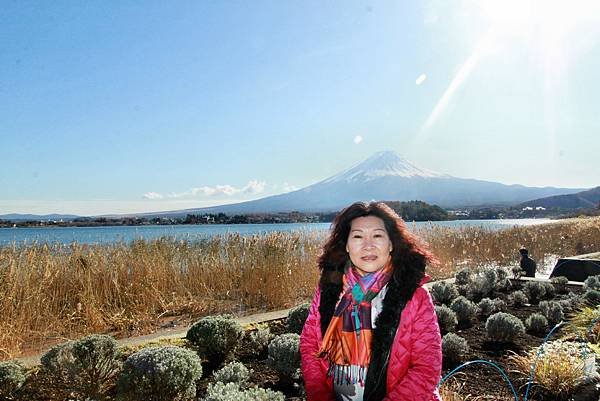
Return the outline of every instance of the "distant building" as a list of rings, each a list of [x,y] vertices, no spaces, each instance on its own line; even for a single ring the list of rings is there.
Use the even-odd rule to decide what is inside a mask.
[[[469,214],[467,211],[461,210],[449,210],[448,213],[449,215],[458,216],[469,216]]]

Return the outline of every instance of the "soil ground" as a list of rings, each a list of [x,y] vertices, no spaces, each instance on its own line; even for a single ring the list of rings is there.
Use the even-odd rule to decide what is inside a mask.
[[[515,365],[509,358],[512,353],[523,354],[533,348],[541,345],[545,336],[551,328],[543,335],[533,335],[527,332],[512,343],[495,343],[486,339],[485,318],[479,318],[471,327],[459,327],[456,334],[466,339],[469,346],[469,352],[464,361],[484,360],[494,362],[504,371],[512,382],[520,399],[524,398],[526,380],[517,370]],[[482,363],[466,366],[455,378],[462,384],[461,395],[470,394],[476,396],[481,396],[495,400],[515,400],[508,384],[499,371],[493,367]],[[507,294],[496,294],[508,303],[505,312],[516,316],[524,322],[532,313],[541,313],[538,305],[526,305],[518,307],[511,306],[507,298]],[[545,393],[542,389],[532,386],[528,395],[528,400],[537,401],[556,401],[555,397]],[[588,397],[585,393],[590,392],[582,388],[577,395],[568,399],[581,401],[588,400],[597,401],[600,394],[596,388]],[[577,294],[582,294],[582,287],[569,285],[568,290]],[[456,366],[449,366],[445,363],[442,375],[446,375]],[[561,338],[561,328],[552,335],[551,339]],[[564,299],[566,295],[556,295],[554,300]],[[572,310],[565,311],[566,318]],[[515,289],[519,289],[520,285],[518,282]]]

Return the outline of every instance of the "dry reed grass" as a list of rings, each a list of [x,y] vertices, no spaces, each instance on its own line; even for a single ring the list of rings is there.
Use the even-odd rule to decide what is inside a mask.
[[[565,331],[571,334],[573,338],[577,338],[584,339],[593,343],[600,343],[600,306],[593,307],[587,306],[583,306],[572,314],[569,319],[570,324],[566,326]]]
[[[82,245],[38,244],[0,247],[0,360],[14,357],[41,344],[96,332],[119,332],[129,335],[148,331],[159,326],[165,316],[186,316],[194,318],[211,313],[274,309],[288,307],[310,298],[317,282],[316,259],[327,233],[301,232],[243,236],[234,234],[209,238],[193,242],[166,238],[150,241],[139,240],[128,244],[100,245]],[[479,228],[448,229],[432,226],[418,231],[429,243],[441,262],[441,266],[428,272],[436,279],[451,276],[456,268],[465,263],[475,267],[493,263],[502,265],[516,263],[516,249],[522,244],[527,245],[535,257],[550,254],[569,255],[600,250],[600,218],[560,222],[537,226],[513,228],[496,232]]]
[[[319,234],[301,233],[274,233],[254,236],[228,235],[192,242],[164,238],[153,241],[138,240],[126,245],[37,244],[19,247],[13,246],[0,249],[0,360],[18,356],[23,347],[57,338],[74,337],[88,333],[110,331],[134,333],[141,332],[158,325],[160,318],[169,315],[185,315],[194,317],[217,312],[242,312],[247,309],[271,309],[289,307],[311,296],[317,279],[316,259],[321,242]]]
[[[441,262],[440,268],[433,273],[434,278],[446,278],[452,276],[457,267],[463,265],[476,268],[492,265],[509,266],[518,264],[519,257],[518,250],[521,245],[528,248],[530,253],[538,263],[538,274],[545,265],[553,262],[557,255],[569,256],[600,251],[600,218],[592,218],[572,219],[531,226],[518,226],[496,231],[480,227],[474,227],[450,228],[432,225],[416,230],[418,234],[428,242],[431,248]]]
[[[512,354],[509,358],[516,366],[516,372],[523,378],[528,378],[532,368],[535,362],[535,369],[533,373],[533,384],[542,388],[557,399],[566,399],[584,379],[584,362],[580,353],[576,348],[565,343],[557,342],[560,346],[555,347],[543,352],[538,356],[538,349],[536,348],[523,355]]]

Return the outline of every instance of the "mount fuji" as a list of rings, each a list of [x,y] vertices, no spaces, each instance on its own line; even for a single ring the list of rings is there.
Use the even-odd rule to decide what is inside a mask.
[[[418,200],[448,208],[453,207],[488,205],[509,205],[549,196],[576,193],[583,189],[544,187],[528,187],[521,185],[507,185],[495,182],[455,177],[416,166],[393,151],[376,152],[367,159],[333,176],[309,186],[292,192],[234,204],[176,211],[143,214],[157,216],[179,216],[187,214],[208,213],[223,213],[232,214],[280,212],[294,211],[315,212],[336,211],[356,201],[384,200],[389,201],[401,201]]]

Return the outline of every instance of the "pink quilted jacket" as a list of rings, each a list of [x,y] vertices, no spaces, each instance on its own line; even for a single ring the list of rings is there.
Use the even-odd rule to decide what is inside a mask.
[[[432,300],[428,291],[421,284],[403,310],[400,323],[395,335],[389,362],[386,382],[388,390],[384,401],[442,401],[436,388],[440,378],[442,361],[440,332]],[[315,354],[320,349],[322,340],[319,309],[320,291],[317,290],[312,302],[310,312],[301,335],[300,343],[301,365],[308,401],[335,401],[332,378],[327,377],[328,362],[323,358],[316,358]]]

